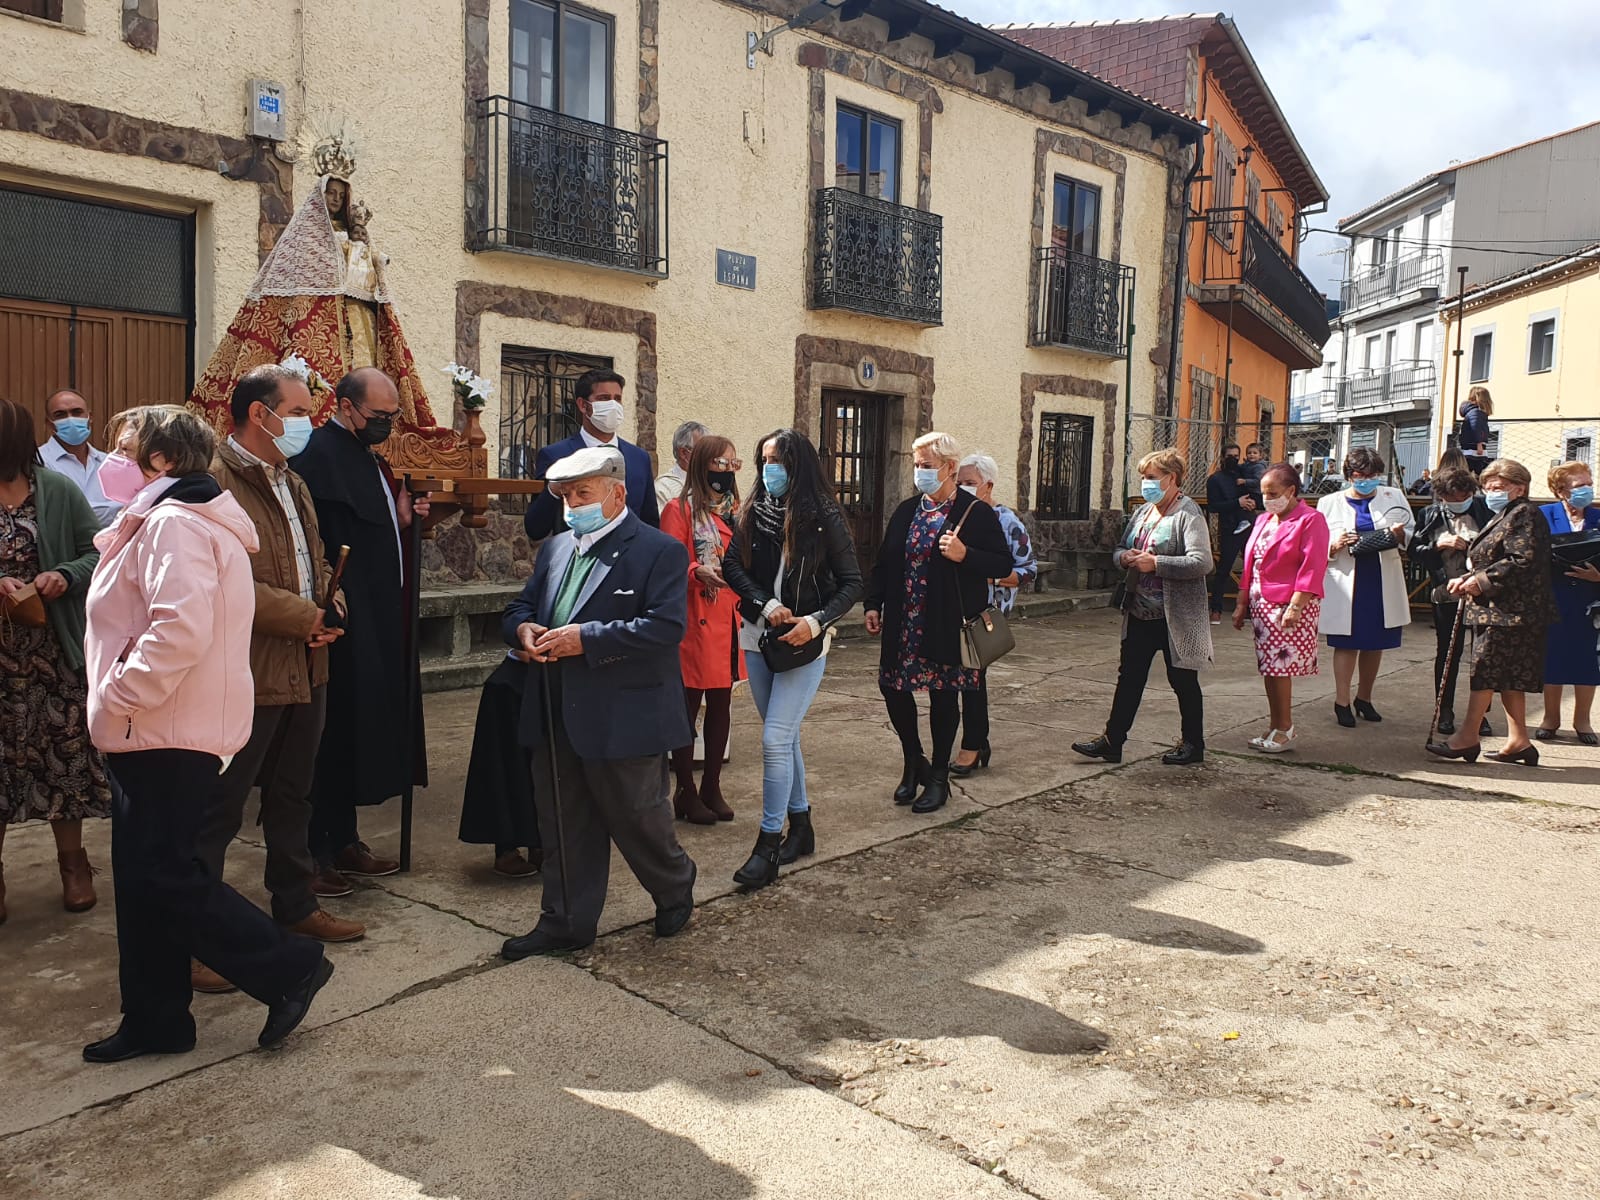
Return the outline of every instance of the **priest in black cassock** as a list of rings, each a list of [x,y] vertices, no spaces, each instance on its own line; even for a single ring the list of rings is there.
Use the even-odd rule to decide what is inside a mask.
[[[314,432],[304,452],[289,462],[310,490],[330,562],[343,544],[351,547],[341,586],[348,606],[345,634],[331,646],[327,720],[316,763],[310,845],[319,869],[313,888],[319,897],[346,895],[354,889],[346,875],[379,876],[398,872],[397,860],[375,856],[359,835],[356,807],[380,804],[404,791],[409,775],[418,786],[427,783],[418,655],[407,643],[407,602],[403,531],[429,514],[426,497],[412,499],[374,448],[386,440],[401,406],[396,384],[377,368],[361,368],[344,377],[335,388],[336,408],[332,419]],[[409,762],[404,752],[408,724],[412,751]]]

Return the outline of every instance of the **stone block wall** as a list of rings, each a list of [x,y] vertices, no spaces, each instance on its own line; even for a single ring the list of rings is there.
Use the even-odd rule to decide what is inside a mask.
[[[422,571],[424,588],[448,587],[465,583],[491,583],[522,584],[532,575],[534,558],[533,549],[523,530],[523,518],[521,512],[501,512],[497,502],[490,502],[487,527],[480,529],[463,528],[456,517],[450,518],[436,529],[434,537],[423,542]]]

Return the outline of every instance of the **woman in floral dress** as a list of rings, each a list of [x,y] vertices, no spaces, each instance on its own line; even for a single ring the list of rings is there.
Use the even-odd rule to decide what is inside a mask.
[[[8,826],[36,820],[50,821],[57,848],[66,910],[84,912],[96,903],[89,861],[80,841],[83,818],[109,816],[111,797],[103,761],[88,739],[83,649],[85,592],[99,555],[92,542],[99,525],[87,500],[72,481],[39,465],[32,414],[22,405],[0,398],[0,594],[9,595],[31,583],[45,603],[46,623],[37,628],[0,614],[0,847]],[[0,866],[0,923],[6,918],[4,877]]]
[[[949,765],[960,723],[958,692],[978,689],[980,672],[962,668],[961,645],[963,623],[987,607],[989,579],[1006,577],[1013,570],[1010,549],[994,509],[957,486],[958,447],[950,435],[930,432],[913,443],[917,495],[903,503],[890,519],[864,602],[868,634],[883,634],[879,683],[892,724],[902,744],[905,770],[894,796],[896,804],[912,804],[914,812],[927,813],[942,807],[949,797]],[[928,691],[933,753],[931,763],[922,750],[914,692]]]

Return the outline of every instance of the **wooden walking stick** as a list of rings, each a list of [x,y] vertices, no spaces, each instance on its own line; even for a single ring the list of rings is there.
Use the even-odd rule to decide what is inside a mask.
[[[557,669],[557,662],[539,663],[543,703],[544,721],[550,767],[549,772],[557,859],[560,875],[560,887],[564,919],[570,923],[572,917],[569,894],[568,869],[556,751],[555,713],[553,709],[550,671]]]
[[[1454,670],[1463,624],[1464,615],[1468,601],[1467,597],[1462,597],[1458,602],[1444,669],[1439,681],[1433,715],[1425,745],[1434,741],[1437,734],[1437,726],[1442,712],[1443,698]]]
[[[340,587],[350,553],[350,546],[341,544],[339,551],[322,603],[322,607],[325,613],[333,609],[335,597]]]

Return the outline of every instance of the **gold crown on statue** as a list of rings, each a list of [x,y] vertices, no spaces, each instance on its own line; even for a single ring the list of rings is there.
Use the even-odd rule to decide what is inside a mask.
[[[353,139],[343,130],[326,134],[313,146],[311,153],[312,166],[318,176],[330,176],[347,181],[356,171],[356,147]]]

